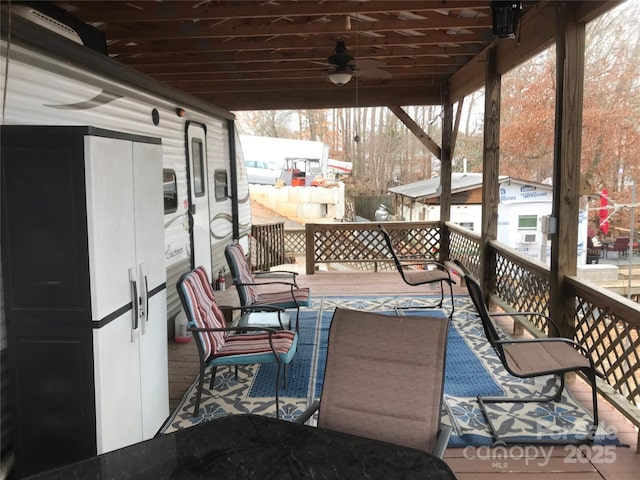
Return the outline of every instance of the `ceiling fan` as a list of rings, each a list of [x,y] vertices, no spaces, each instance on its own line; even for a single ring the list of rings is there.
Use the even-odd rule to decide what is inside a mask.
[[[367,78],[388,79],[392,77],[391,73],[380,68],[385,63],[374,60],[370,60],[364,59],[359,61],[358,64],[354,63],[354,57],[347,53],[347,48],[344,40],[337,40],[334,54],[330,55],[327,60],[327,64],[329,68],[325,71],[329,80],[336,85],[343,85],[349,82],[354,75],[360,78]]]

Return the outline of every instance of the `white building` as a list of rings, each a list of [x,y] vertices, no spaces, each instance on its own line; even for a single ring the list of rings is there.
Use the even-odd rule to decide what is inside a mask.
[[[535,259],[545,261],[547,257],[547,237],[543,230],[544,218],[550,216],[552,209],[552,186],[505,176],[499,177],[500,201],[498,208],[498,240],[523,254]],[[440,221],[440,178],[436,177],[388,189],[395,197],[396,216],[408,221]],[[482,203],[482,173],[452,173],[452,188],[451,221],[476,232],[481,233]]]

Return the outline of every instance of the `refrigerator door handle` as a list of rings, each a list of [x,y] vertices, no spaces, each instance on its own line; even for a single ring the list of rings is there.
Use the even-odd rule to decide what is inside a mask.
[[[149,304],[148,279],[144,271],[144,264],[139,264],[139,276],[142,286],[140,300],[140,305],[141,333],[144,334],[145,330],[146,323],[149,318],[148,312]]]
[[[136,269],[133,267],[129,269],[129,279],[131,288],[132,302],[133,311],[132,314],[131,343],[135,342],[135,333],[138,327],[139,322],[140,310],[140,299],[138,295],[138,280],[137,273]]]

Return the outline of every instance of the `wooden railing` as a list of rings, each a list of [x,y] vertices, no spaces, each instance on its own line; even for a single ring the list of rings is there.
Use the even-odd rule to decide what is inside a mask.
[[[292,229],[293,228],[286,228],[284,234],[285,256],[288,261],[291,259],[295,260],[295,257],[304,257],[305,255],[306,240],[305,227]]]
[[[380,268],[389,269],[392,261],[376,222],[353,223],[319,224],[306,224],[306,274],[314,274],[317,264],[346,263],[355,265],[362,270],[376,270]],[[440,227],[439,222],[384,222],[385,227],[395,239],[399,239],[404,246],[422,253],[426,252],[437,258],[440,242]]]
[[[283,221],[278,223],[258,225],[252,225],[251,236],[252,234],[251,257],[251,268],[254,270],[269,270],[272,266],[281,265],[285,263],[285,234]]]
[[[603,395],[637,426],[640,426],[640,305],[609,291],[605,291],[593,284],[569,276],[566,281],[569,296],[575,297],[575,311],[571,312],[575,325],[575,340],[587,348],[598,368],[605,378],[598,386]],[[306,224],[304,249],[300,246],[301,230],[290,233],[297,243],[296,247],[286,246],[287,251],[305,252],[307,274],[314,274],[317,264],[347,263],[353,268],[373,270],[393,268],[376,223],[340,223],[336,224]],[[487,245],[496,260],[496,289],[491,296],[492,301],[506,311],[535,312],[549,314],[551,273],[548,266],[524,256],[497,241],[489,241]],[[396,239],[400,238],[406,248],[429,253],[436,259],[439,254],[442,228],[438,222],[384,222],[384,226]],[[459,259],[477,279],[480,275],[480,260],[481,236],[471,231],[447,222],[450,259]],[[533,323],[524,326],[538,336],[548,333],[548,325],[532,316]]]
[[[568,294],[575,298],[575,311],[570,313],[574,320],[576,341],[587,348],[598,369],[606,380],[598,382],[598,387],[603,395],[623,414],[636,425],[640,427],[640,305],[617,294],[575,277],[567,277]],[[490,298],[506,311],[535,312],[549,314],[550,292],[550,270],[546,265],[523,256],[514,250],[496,241],[489,241],[488,246],[496,256],[496,291]],[[460,258],[475,276],[479,276],[479,259],[480,237],[465,229],[448,224],[451,258]],[[526,326],[529,331],[540,334],[548,332],[548,326],[536,316],[529,319],[536,322]]]
[[[599,371],[605,375],[606,383],[601,381],[599,387],[608,399],[613,404],[637,426],[640,426],[640,305],[622,296],[603,289],[595,284],[579,280],[575,277],[567,277],[566,281],[570,295],[576,299],[574,316],[577,341],[588,349]]]

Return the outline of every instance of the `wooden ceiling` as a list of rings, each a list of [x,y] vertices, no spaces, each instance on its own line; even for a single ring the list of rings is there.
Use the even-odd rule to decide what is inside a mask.
[[[519,43],[515,40],[496,40],[492,37],[491,2],[487,0],[437,0],[309,1],[305,0],[225,1],[203,0],[163,1],[68,1],[53,2],[79,19],[101,30],[106,37],[108,53],[111,57],[156,79],[229,110],[290,109],[324,108],[352,106],[441,104],[443,87],[464,69],[479,87],[482,83],[483,71],[469,67],[479,60],[493,42]],[[360,70],[348,84],[339,87],[327,80],[327,58],[333,54],[338,39],[345,41],[349,53]],[[525,2],[526,12],[539,13],[546,2]],[[554,36],[552,27],[546,26],[550,37]],[[607,2],[575,2],[595,5]]]

